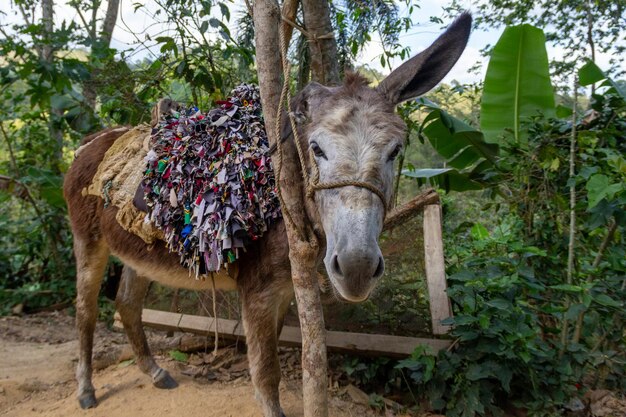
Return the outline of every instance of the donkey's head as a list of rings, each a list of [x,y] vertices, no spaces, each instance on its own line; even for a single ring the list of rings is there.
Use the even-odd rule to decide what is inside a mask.
[[[313,161],[309,161],[309,170],[319,169],[319,183],[360,182],[370,186],[348,185],[315,192],[315,202],[326,239],[325,267],[336,293],[345,300],[355,302],[366,300],[384,270],[384,262],[378,243],[378,238],[382,230],[385,212],[391,201],[393,192],[394,161],[404,145],[406,125],[394,110],[398,103],[418,96],[430,90],[448,73],[464,50],[471,28],[470,14],[463,14],[427,49],[403,64],[386,78],[375,88],[370,88],[365,79],[357,75],[348,75],[342,87],[326,87],[316,83],[309,84],[294,100],[292,108],[297,120],[304,123],[303,129]]]

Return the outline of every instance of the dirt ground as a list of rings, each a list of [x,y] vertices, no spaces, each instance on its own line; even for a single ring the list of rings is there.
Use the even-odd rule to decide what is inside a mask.
[[[261,416],[261,411],[255,402],[245,354],[233,346],[224,345],[215,353],[205,347],[206,339],[190,335],[175,334],[169,337],[164,332],[146,331],[156,359],[181,384],[176,390],[160,390],[152,386],[150,378],[140,372],[134,363],[132,352],[123,334],[109,330],[103,323],[98,323],[94,353],[94,383],[99,404],[95,409],[81,410],[75,397],[76,383],[73,375],[77,357],[77,343],[73,317],[64,312],[55,312],[19,317],[0,317],[0,416],[28,417],[33,416],[66,417],[72,416],[97,417],[168,417],[177,416],[188,417],[203,416],[238,417]],[[369,396],[354,386],[340,387],[331,372],[330,417],[375,416],[408,417],[393,401],[386,400],[386,410],[377,413],[367,405]],[[299,350],[291,348],[281,348],[280,357],[283,378],[280,389],[282,406],[288,417],[302,416],[301,370],[299,366]],[[626,400],[618,398],[609,390],[588,391],[584,397],[585,409],[574,413],[564,412],[563,416],[578,417],[626,417]],[[188,349],[196,352],[185,356],[183,361],[173,359],[172,353]],[[426,413],[419,417],[443,417]],[[525,416],[525,412],[515,413],[511,416]]]
[[[36,416],[65,417],[69,416],[108,417],[211,416],[232,417],[260,416],[261,412],[255,401],[244,355],[232,348],[224,348],[216,355],[211,352],[190,355],[187,362],[176,361],[168,354],[176,340],[176,336],[168,338],[161,332],[151,332],[149,336],[151,345],[160,351],[156,356],[159,363],[173,375],[180,385],[176,390],[160,390],[152,386],[150,379],[140,371],[132,361],[132,354],[122,334],[109,330],[99,322],[96,338],[94,383],[99,404],[95,409],[81,410],[75,397],[76,383],[74,379],[74,370],[77,358],[77,343],[73,318],[62,312],[22,317],[0,317],[0,415],[20,417]],[[300,377],[297,367],[296,351],[282,350],[281,357],[283,376],[280,391],[282,405],[288,417],[303,416]],[[330,416],[344,417],[376,415],[373,411],[362,405],[355,403],[345,390],[336,390],[330,401]]]

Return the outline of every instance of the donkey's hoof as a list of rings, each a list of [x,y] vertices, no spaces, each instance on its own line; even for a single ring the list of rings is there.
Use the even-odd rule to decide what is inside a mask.
[[[178,383],[174,380],[166,370],[160,369],[153,379],[153,385],[158,388],[163,389],[173,389],[178,387]]]
[[[96,399],[95,394],[94,392],[88,392],[79,396],[78,398],[80,406],[83,409],[88,409],[96,407],[97,403]]]

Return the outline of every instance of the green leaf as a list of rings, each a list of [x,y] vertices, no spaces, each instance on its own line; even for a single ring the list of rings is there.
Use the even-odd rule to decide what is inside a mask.
[[[117,368],[124,368],[130,366],[130,365],[135,363],[135,359],[133,358],[120,362],[117,366]]]
[[[605,79],[606,79],[606,75],[603,72],[593,61],[589,60],[579,69],[578,74],[578,81],[581,86],[585,86],[593,84]]]
[[[588,201],[588,208],[590,209],[596,206],[603,199],[611,200],[614,196],[624,188],[623,184],[619,183],[609,184],[609,177],[603,174],[594,174],[589,179],[586,185]]]
[[[474,190],[479,190],[483,188],[481,184],[472,180],[468,174],[458,172],[460,171],[449,169],[404,169],[401,174],[409,177],[417,179],[420,185],[427,183],[434,186],[445,189],[447,191],[456,191],[460,192]]]
[[[476,381],[480,379],[487,378],[490,374],[488,369],[480,364],[471,364],[468,368],[466,375],[466,378],[471,381]]]
[[[411,170],[409,169],[403,170],[403,174],[409,177],[416,178],[430,178],[441,175],[448,172],[452,170],[451,168],[441,168],[437,169],[433,168],[428,168],[424,169],[415,169]]]
[[[460,120],[439,109],[433,109],[424,120],[422,133],[428,138],[430,142],[438,153],[450,161],[454,161],[454,157],[470,146],[479,156],[493,163],[498,152],[498,148],[495,144],[490,144],[484,141],[483,134],[479,131]],[[461,161],[457,161],[452,167],[462,169],[468,167]]]
[[[527,143],[527,134],[521,126],[524,121],[540,112],[548,116],[554,116],[555,112],[554,93],[550,79],[548,58],[545,46],[545,37],[542,30],[527,24],[507,27],[492,51],[485,79],[481,107],[481,128],[488,142],[498,143],[503,135],[508,131],[512,132],[514,142],[523,144]]]
[[[618,308],[622,306],[621,302],[615,300],[609,296],[605,294],[599,294],[595,296],[593,296],[593,300],[599,304],[609,307],[614,307]]]
[[[496,298],[485,303],[487,304],[487,305],[495,308],[501,310],[509,310],[513,307],[512,306],[511,302],[505,299],[501,298]]]
[[[222,2],[218,3],[219,6],[223,17],[225,17],[228,22],[230,19],[230,11],[228,7],[223,3]]]
[[[584,290],[582,287],[574,285],[568,284],[558,284],[560,285],[555,285],[548,287],[555,290],[567,292],[578,293],[582,292]]]
[[[589,179],[586,185],[588,201],[588,208],[593,208],[604,198],[606,194],[606,190],[609,184],[609,179],[606,175],[602,174],[593,174]]]
[[[556,115],[557,117],[562,119],[567,118],[572,116],[573,112],[572,108],[561,105],[556,106]]]
[[[472,237],[476,240],[483,240],[488,238],[489,237],[489,233],[487,229],[481,224],[477,223],[471,228],[470,232]]]
[[[62,188],[58,187],[50,186],[42,186],[40,189],[40,196],[49,204],[54,207],[61,208],[65,208],[65,201],[63,195]]]
[[[607,86],[626,100],[626,92],[623,91],[618,84],[614,82],[611,78],[608,78],[604,72],[592,61],[588,60],[578,71],[579,85],[585,86],[593,84],[603,80],[607,80],[601,86]]]
[[[187,362],[188,358],[188,355],[184,353],[177,350],[171,350],[173,351],[169,351],[169,356],[173,359],[180,362]]]

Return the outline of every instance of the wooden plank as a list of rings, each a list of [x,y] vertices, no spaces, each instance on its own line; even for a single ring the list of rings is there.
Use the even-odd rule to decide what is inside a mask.
[[[366,355],[381,355],[395,357],[404,357],[410,355],[417,345],[428,345],[436,351],[445,349],[451,345],[451,340],[408,337],[387,335],[331,331],[327,331],[327,346],[329,350]],[[148,309],[143,309],[142,321],[145,326],[163,330],[176,330],[203,335],[214,335],[216,321],[211,317],[196,316]],[[219,337],[233,340],[246,340],[242,324],[238,321],[218,318],[217,322]],[[279,339],[280,345],[295,346],[301,346],[302,340],[300,328],[292,326],[284,326]]]
[[[441,212],[441,206],[438,204],[425,206],[423,218],[425,261],[425,265],[430,304],[431,317],[433,334],[437,335],[446,334],[449,330],[451,326],[443,326],[440,321],[452,316],[452,312],[450,302],[446,293],[447,285],[446,281],[442,231]]]

